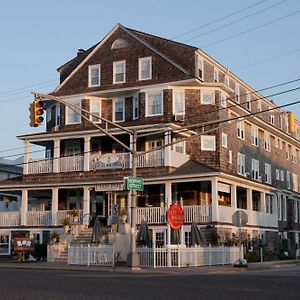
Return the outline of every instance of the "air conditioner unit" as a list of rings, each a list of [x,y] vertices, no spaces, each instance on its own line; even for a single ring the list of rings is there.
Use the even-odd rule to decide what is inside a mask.
[[[56,126],[52,128],[53,133],[54,132],[58,131],[59,127],[57,126]]]
[[[175,117],[175,121],[184,121],[184,116],[185,118],[184,114],[176,114]]]

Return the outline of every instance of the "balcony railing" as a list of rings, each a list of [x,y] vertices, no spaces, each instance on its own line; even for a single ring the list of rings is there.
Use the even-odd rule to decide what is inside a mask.
[[[53,172],[53,160],[51,159],[45,159],[41,160],[37,160],[31,161],[28,163],[28,173],[30,174],[49,173]]]
[[[161,224],[166,222],[165,212],[165,208],[161,207],[137,207],[136,210],[136,224],[140,224],[143,219],[149,224]],[[206,223],[211,221],[211,206],[210,205],[200,206],[183,206],[184,214],[184,223],[190,223],[194,222],[199,223]]]
[[[83,171],[84,156],[76,155],[68,157],[63,157],[59,159],[60,172],[66,172],[79,171]]]
[[[20,212],[18,211],[14,211],[12,212],[0,212],[0,227],[11,227],[20,226]]]
[[[28,211],[27,214],[27,225],[30,226],[48,226],[52,225],[52,216],[51,211]]]

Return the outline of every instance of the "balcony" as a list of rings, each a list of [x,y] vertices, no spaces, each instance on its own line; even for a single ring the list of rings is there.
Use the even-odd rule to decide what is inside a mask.
[[[28,174],[36,174],[58,172],[88,171],[96,170],[119,169],[130,169],[132,164],[132,157],[131,153],[125,152],[124,153],[106,154],[92,154],[88,153],[84,155],[77,155],[65,157],[62,157],[56,160],[52,159],[30,160],[28,163]],[[189,156],[185,154],[179,153],[166,148],[164,149],[158,150],[148,153],[139,153],[137,160],[137,168],[166,167],[178,167],[189,160]],[[57,164],[57,170],[54,169]]]

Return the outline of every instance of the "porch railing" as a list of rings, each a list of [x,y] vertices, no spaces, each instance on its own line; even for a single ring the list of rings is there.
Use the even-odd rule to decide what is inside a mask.
[[[138,168],[149,167],[157,167],[164,166],[164,150],[162,149],[163,150],[159,150],[148,153],[142,154],[137,156],[137,166]]]
[[[91,266],[89,265],[110,266],[114,267],[114,251],[113,246],[109,245],[105,245],[93,246],[89,245],[85,247],[81,246],[80,247],[74,246],[68,247],[68,264],[77,265],[84,265]]]
[[[60,172],[66,172],[79,171],[83,171],[84,156],[79,155],[75,155],[73,156],[67,157],[63,157],[59,159],[59,164]]]
[[[30,226],[48,226],[52,225],[52,216],[51,211],[28,211],[27,214],[27,225]]]
[[[136,211],[136,223],[139,224],[144,220],[145,221],[149,224],[156,224],[165,223],[166,219],[165,218],[165,209],[162,207],[137,207],[135,211]]]
[[[137,207],[135,211],[136,211],[136,224],[140,224],[142,220],[146,220],[148,224],[160,224],[166,222],[165,213],[165,208],[161,207]],[[184,223],[190,223],[194,222],[199,223],[205,223],[211,221],[211,205],[206,205],[198,206],[183,206],[184,214]]]
[[[28,166],[28,173],[30,174],[49,173],[53,172],[53,160],[51,159],[46,159],[42,160],[39,160],[29,161]]]
[[[137,252],[139,256],[140,262],[140,267],[173,267],[202,266],[223,265],[232,263],[243,255],[240,251],[239,247],[222,247],[224,246],[216,247],[202,247],[198,246],[192,247],[187,247],[179,245],[180,246],[174,246],[158,248],[137,248]]]
[[[19,226],[20,224],[20,212],[16,211],[12,211],[14,212],[0,212],[0,226],[3,227],[11,226],[11,227],[15,226]]]

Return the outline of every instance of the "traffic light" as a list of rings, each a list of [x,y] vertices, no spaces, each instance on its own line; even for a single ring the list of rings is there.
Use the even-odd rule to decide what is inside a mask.
[[[36,127],[41,126],[44,120],[43,114],[44,114],[43,106],[43,102],[39,100],[35,100],[34,102],[30,104],[30,109],[29,107],[30,115],[30,126],[32,127]]]

